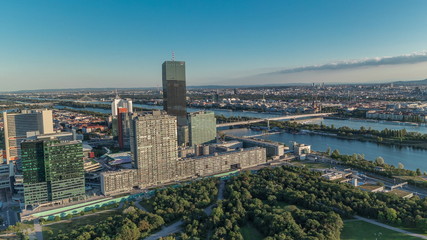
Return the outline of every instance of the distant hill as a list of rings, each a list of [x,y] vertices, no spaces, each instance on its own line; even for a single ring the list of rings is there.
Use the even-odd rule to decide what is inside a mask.
[[[427,79],[423,79],[425,80],[417,80],[405,81],[401,81],[391,82],[395,85],[427,85]]]
[[[60,91],[69,92],[93,92],[104,91],[127,90],[151,90],[160,89],[157,87],[140,87],[138,88],[83,88],[61,89],[43,89],[29,90],[7,91],[0,91],[2,93],[29,93],[52,92],[62,92]],[[302,86],[310,86],[312,83],[288,83],[284,84],[276,83],[277,84],[243,85],[209,85],[191,86],[187,86],[187,89],[219,89],[242,88],[248,88],[271,87],[279,87]],[[338,82],[330,83],[326,83],[326,85],[363,85],[380,84],[384,84],[405,85],[409,86],[420,85],[427,85],[427,79],[422,80],[415,80],[401,81],[378,83],[336,83]]]

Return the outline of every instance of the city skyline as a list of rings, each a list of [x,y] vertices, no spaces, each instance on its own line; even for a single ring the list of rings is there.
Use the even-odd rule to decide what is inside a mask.
[[[358,83],[424,79],[427,77],[427,48],[424,41],[427,35],[424,29],[427,19],[423,11],[427,6],[425,1],[413,1],[409,4],[401,1],[362,1],[354,2],[330,1],[321,3],[314,1],[273,1],[268,4],[256,1],[242,1],[206,3],[191,1],[172,3],[163,1],[106,3],[102,1],[46,2],[0,2],[0,33],[2,37],[0,49],[0,77],[3,91],[58,88],[111,87],[160,87],[159,64],[170,57],[173,50],[179,58],[188,63],[187,86],[210,85],[273,84],[306,83],[316,82],[337,83]]]

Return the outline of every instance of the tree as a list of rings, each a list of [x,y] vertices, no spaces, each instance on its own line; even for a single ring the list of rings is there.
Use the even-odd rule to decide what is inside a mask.
[[[375,159],[375,163],[378,165],[383,165],[385,162],[385,160],[380,156]]]
[[[398,167],[400,169],[404,169],[404,165],[403,164],[399,162]]]
[[[326,153],[329,157],[331,154],[331,149],[329,146],[326,151]]]
[[[417,176],[421,176],[421,171],[418,167],[416,170],[416,174]]]
[[[333,158],[337,158],[341,155],[340,154],[339,150],[336,149],[332,152],[331,157]]]

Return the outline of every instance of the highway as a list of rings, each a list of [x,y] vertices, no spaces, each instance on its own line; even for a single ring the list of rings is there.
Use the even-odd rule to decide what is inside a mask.
[[[336,113],[317,113],[315,114],[309,114],[291,115],[283,116],[270,118],[260,119],[254,119],[246,121],[234,122],[225,123],[217,124],[217,127],[223,127],[241,125],[247,125],[261,122],[268,121],[272,121],[289,120],[301,118],[308,118],[319,117],[323,117],[335,114]]]

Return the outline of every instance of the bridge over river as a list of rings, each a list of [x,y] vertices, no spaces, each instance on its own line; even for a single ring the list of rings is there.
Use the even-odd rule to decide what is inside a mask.
[[[233,122],[217,124],[217,127],[223,127],[241,125],[246,125],[267,121],[267,122],[271,121],[290,120],[292,120],[304,118],[308,118],[323,117],[335,114],[336,113],[318,113],[314,114],[307,114],[295,115],[291,115],[276,117],[270,118],[254,119],[246,121]]]

